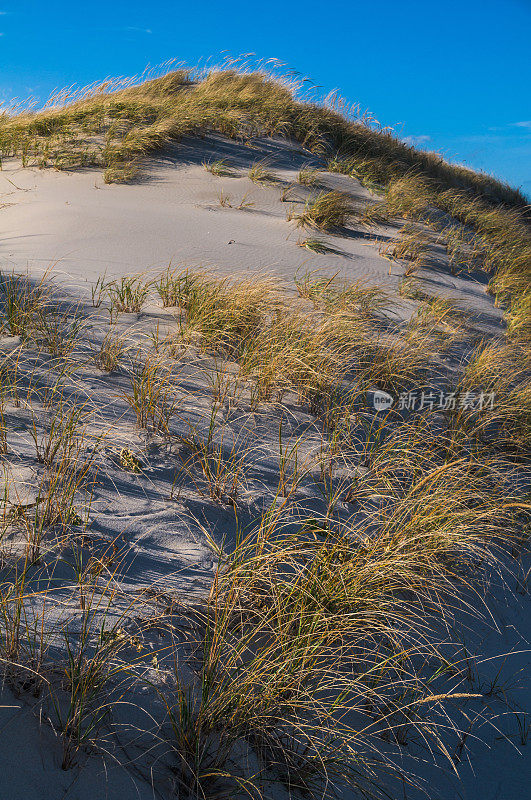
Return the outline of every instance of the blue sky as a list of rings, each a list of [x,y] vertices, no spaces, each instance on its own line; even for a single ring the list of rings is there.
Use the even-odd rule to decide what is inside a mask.
[[[531,194],[531,73],[529,52],[531,37],[531,0],[345,0],[241,2],[148,2],[137,0],[93,0],[89,3],[0,0],[0,98],[45,96],[56,87],[77,83],[85,84],[110,75],[133,74],[174,57],[192,64],[225,51],[234,56],[251,51],[261,58],[276,57],[313,80],[325,92],[336,88],[344,97],[369,109],[382,124],[393,126],[401,136],[425,148],[442,152],[446,157],[492,173]]]

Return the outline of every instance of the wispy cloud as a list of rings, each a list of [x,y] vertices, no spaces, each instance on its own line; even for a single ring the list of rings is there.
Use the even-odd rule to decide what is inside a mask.
[[[515,128],[523,130],[531,130],[531,120],[525,120],[504,124],[506,125],[501,126],[492,126],[487,129],[492,132],[503,133],[507,134],[508,133],[513,132]]]
[[[144,28],[131,26],[128,26],[124,28],[124,30],[130,32],[134,32],[148,34],[152,34],[152,30],[148,28]]]
[[[431,141],[431,136],[426,134],[422,134],[420,135],[410,135],[403,138],[402,141],[407,144],[413,146],[418,146],[424,144]]]

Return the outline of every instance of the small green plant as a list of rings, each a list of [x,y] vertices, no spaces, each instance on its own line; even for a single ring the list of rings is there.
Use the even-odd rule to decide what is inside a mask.
[[[140,474],[142,472],[143,464],[141,460],[128,448],[121,448],[119,456],[120,465],[125,469],[136,474]]]
[[[28,337],[32,331],[37,313],[43,311],[49,303],[51,298],[51,291],[45,280],[33,283],[28,275],[4,274],[0,272],[0,301],[3,315],[2,326],[12,335],[18,335],[24,339]]]
[[[151,283],[145,281],[142,275],[132,276],[127,276],[123,277],[118,281],[114,281],[108,285],[107,290],[111,304],[111,308],[119,312],[131,313],[140,312],[149,294]]]
[[[249,192],[247,192],[241,199],[237,207],[238,210],[245,210],[254,207],[255,205],[254,201],[248,200]]]
[[[184,453],[180,456],[181,466],[176,473],[172,489],[172,497],[182,476],[189,476],[198,492],[202,493],[201,481],[205,484],[210,498],[221,503],[235,506],[245,479],[246,462],[250,451],[240,439],[234,438],[228,446],[225,441],[225,426],[221,426],[220,432],[217,437],[217,406],[214,405],[211,412],[208,431],[205,436],[197,427],[190,425],[190,434],[181,438]],[[200,475],[201,482],[197,482]]]
[[[103,339],[99,348],[94,352],[94,362],[98,368],[107,373],[113,373],[118,367],[127,350],[126,343],[124,336],[115,334],[113,331],[108,331]]]
[[[106,278],[106,274],[97,278],[96,283],[92,285],[91,290],[92,307],[99,308],[108,292],[108,288],[110,283]]]
[[[40,558],[41,546],[46,530],[53,526],[66,530],[73,525],[82,524],[83,520],[76,507],[77,498],[84,498],[85,508],[89,507],[97,471],[94,466],[101,438],[87,435],[88,408],[86,404],[75,403],[64,397],[60,391],[56,391],[51,402],[53,408],[43,430],[39,415],[33,413],[30,434],[34,444],[37,461],[42,465],[35,488],[35,502],[26,508],[21,506],[20,518],[25,528],[30,562],[34,563]]]
[[[317,185],[319,181],[319,170],[312,168],[308,166],[304,166],[299,172],[297,178],[299,184],[306,186],[313,187]]]
[[[134,360],[130,377],[130,390],[122,393],[123,398],[135,413],[138,427],[148,429],[162,433],[169,433],[169,426],[172,418],[176,413],[179,403],[176,392],[175,375],[172,369],[163,364],[156,354],[150,355],[144,360],[140,357]]]
[[[203,167],[212,174],[216,176],[221,176],[232,177],[236,175],[229,161],[225,159],[219,159],[207,162],[203,162]]]
[[[68,359],[74,351],[86,324],[77,308],[62,310],[54,305],[40,310],[36,313],[32,335],[39,345],[47,350],[55,359]]]
[[[315,253],[322,254],[334,252],[334,248],[330,247],[326,240],[319,238],[313,237],[301,239],[297,240],[297,245]]]
[[[55,718],[55,724],[61,733],[63,746],[62,769],[67,770],[74,767],[79,749],[92,745],[97,739],[100,729],[109,715],[112,703],[107,694],[111,684],[125,678],[130,670],[130,663],[120,657],[121,650],[129,646],[129,639],[120,632],[124,621],[122,613],[110,624],[105,624],[116,593],[109,579],[103,587],[98,587],[97,580],[86,574],[80,589],[83,593],[83,608],[81,616],[81,629],[74,633],[68,624],[63,627],[62,632],[65,654],[61,686],[51,685],[50,699]]]
[[[248,173],[250,180],[256,183],[275,183],[275,177],[269,168],[268,160],[264,159],[254,163],[249,170]]]
[[[180,298],[183,272],[173,269],[170,264],[167,269],[153,285],[161,299],[164,308],[180,306]]]
[[[223,190],[222,189],[218,196],[219,204],[220,206],[224,208],[231,208],[232,206],[230,200],[230,196],[226,194],[225,194]]]

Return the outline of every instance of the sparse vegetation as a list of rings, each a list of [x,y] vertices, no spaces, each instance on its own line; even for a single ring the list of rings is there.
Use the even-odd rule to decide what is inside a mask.
[[[502,302],[508,304],[514,330],[526,331],[529,305],[529,235],[525,209],[527,201],[521,193],[487,175],[445,162],[440,155],[415,149],[388,132],[380,132],[362,118],[353,122],[342,116],[341,102],[336,109],[297,102],[294,98],[295,84],[259,72],[238,71],[238,63],[228,63],[225,69],[211,71],[196,81],[187,70],[178,70],[138,85],[121,79],[75,92],[59,92],[43,110],[3,114],[0,127],[0,157],[18,156],[25,165],[52,166],[59,169],[97,165],[104,168],[106,181],[130,179],[136,175],[140,158],[182,135],[209,128],[227,136],[248,138],[245,130],[293,137],[315,154],[328,156],[328,169],[354,175],[371,187],[386,185],[386,201],[369,204],[361,218],[368,225],[399,215],[408,218],[424,219],[430,208],[438,206],[477,231],[483,242],[483,267],[495,275],[490,286]],[[252,167],[252,180],[270,180],[272,176],[262,161]],[[339,218],[328,219],[328,224],[343,226],[351,213],[345,208]],[[317,224],[313,212],[306,208],[301,224]],[[328,214],[315,209],[318,219],[327,224]],[[94,136],[94,145],[86,145],[87,136]]]
[[[258,183],[275,183],[275,178],[266,159],[253,164],[249,170],[248,175],[251,181]]]
[[[319,178],[319,170],[307,166],[300,169],[298,174],[297,179],[300,184],[306,186],[313,187],[318,184]]]
[[[33,329],[38,312],[42,312],[48,305],[50,298],[50,288],[47,284],[45,279],[37,282],[32,282],[28,275],[17,275],[13,273],[0,275],[0,300],[2,304],[2,327],[11,335],[17,335],[24,339],[28,337]]]
[[[10,680],[22,685],[20,662],[29,658],[44,709],[62,737],[62,768],[72,770],[85,746],[95,747],[122,703],[140,681],[166,712],[165,743],[170,749],[177,786],[194,796],[235,792],[242,784],[266,798],[259,772],[247,770],[247,756],[258,761],[272,783],[296,782],[311,796],[321,796],[328,781],[385,796],[390,763],[376,759],[382,738],[398,749],[428,731],[436,746],[449,717],[444,705],[483,701],[449,660],[448,645],[424,637],[428,625],[451,624],[451,608],[459,608],[461,586],[472,585],[477,564],[492,561],[501,542],[517,547],[531,507],[513,474],[519,470],[512,453],[529,445],[525,375],[528,351],[513,344],[481,347],[461,375],[462,389],[496,390],[505,397],[502,409],[478,418],[465,409],[449,410],[441,420],[428,412],[389,420],[367,410],[366,395],[376,387],[397,393],[424,380],[435,329],[449,340],[461,314],[449,301],[418,291],[419,314],[408,328],[382,332],[373,324],[384,319],[390,299],[383,287],[346,281],[334,273],[307,272],[296,277],[300,307],[269,278],[222,279],[209,272],[168,269],[155,285],[166,307],[175,307],[175,332],[158,347],[137,349],[128,367],[130,346],[111,329],[104,336],[97,360],[111,375],[119,360],[123,389],[117,396],[133,413],[136,426],[170,445],[177,440],[167,501],[178,504],[191,492],[237,520],[247,493],[260,471],[262,441],[254,431],[254,414],[268,403],[273,410],[288,391],[322,424],[319,452],[305,446],[313,425],[290,434],[290,415],[279,408],[274,477],[268,503],[243,531],[236,523],[236,546],[225,550],[206,521],[198,520],[198,529],[218,554],[210,595],[186,610],[186,644],[198,654],[195,670],[184,671],[174,641],[155,651],[143,648],[141,633],[130,633],[131,621],[150,595],[142,593],[134,607],[105,622],[115,605],[124,606],[113,548],[87,559],[81,546],[109,434],[90,435],[93,408],[70,401],[66,389],[71,369],[64,371],[63,385],[40,394],[50,412],[44,432],[37,409],[32,418],[36,461],[44,467],[36,505],[19,509],[5,524],[23,529],[27,564],[0,597],[0,624]],[[65,624],[61,684],[45,664],[25,654],[29,634],[25,582],[43,557],[51,559],[50,530],[60,536],[62,559],[75,552],[72,594],[81,610],[81,633]],[[152,468],[140,449],[123,446],[108,460],[147,491]],[[192,381],[205,374],[210,406],[191,421],[186,412]],[[316,481],[321,512],[308,514],[301,499]],[[364,463],[356,477],[335,478],[337,469]],[[157,624],[173,625],[172,603]],[[206,366],[203,354],[222,356]],[[68,362],[68,348],[55,357]],[[145,681],[147,653],[151,674]]]
[[[133,361],[130,378],[130,388],[122,394],[124,399],[135,413],[137,424],[140,428],[144,428],[163,433],[168,433],[171,420],[176,412],[179,402],[176,389],[174,373],[155,356],[151,355],[144,360],[139,352]]]
[[[131,313],[140,312],[148,296],[151,287],[149,282],[146,282],[142,275],[138,275],[131,277],[126,276],[117,281],[110,283],[107,290],[111,304],[111,308],[119,312]]]
[[[321,230],[328,231],[344,228],[354,216],[354,210],[348,197],[338,191],[320,192],[316,197],[307,200],[302,210],[298,211],[292,209],[288,215],[288,220],[295,220],[298,226],[317,228]]]
[[[235,175],[234,169],[226,159],[220,159],[203,163],[203,167],[216,176],[231,176],[231,177]]]
[[[109,84],[38,111],[4,115],[0,121],[1,153],[41,167],[99,166],[108,180],[131,178],[144,155],[187,133],[210,130],[250,143],[260,133],[291,136],[337,171],[386,194],[359,212],[341,192],[318,192],[288,216],[299,226],[339,232],[355,219],[366,225],[408,219],[381,255],[405,264],[399,292],[414,309],[410,323],[396,322],[388,286],[347,279],[333,270],[298,270],[294,292],[268,276],[220,277],[209,271],[169,267],[154,283],[140,275],[96,282],[90,312],[59,301],[49,282],[6,273],[0,279],[2,329],[22,342],[0,365],[0,446],[4,490],[0,513],[0,660],[4,686],[32,704],[32,720],[54,728],[64,771],[98,751],[104,760],[122,750],[139,774],[148,751],[150,791],[182,798],[270,797],[278,785],[289,796],[329,798],[353,790],[361,796],[400,797],[416,777],[403,771],[402,747],[421,748],[423,766],[438,751],[455,766],[463,746],[462,711],[467,734],[494,713],[495,691],[473,684],[473,658],[452,642],[463,615],[472,618],[501,555],[504,569],[528,542],[531,509],[527,457],[531,443],[529,233],[522,195],[493,179],[447,163],[329,108],[297,101],[289,84],[233,69],[196,75],[181,70],[138,85]],[[414,271],[429,267],[428,247],[442,241],[453,272],[482,270],[490,276],[489,289],[507,310],[508,336],[465,346],[450,368],[441,357],[472,327],[472,319],[449,297],[431,295]],[[116,333],[114,313],[141,311],[153,288],[167,310],[168,330]],[[525,714],[511,711],[515,737],[525,746],[530,728]],[[275,181],[264,161],[254,164],[248,176],[257,183]],[[314,253],[331,252],[325,240],[308,236],[297,243]],[[370,406],[376,390],[389,392],[394,403],[384,412]],[[420,408],[398,401],[416,387],[423,394]],[[302,168],[298,183],[316,186],[317,170]],[[98,310],[107,298],[112,320],[104,330]],[[228,174],[222,160],[203,164],[214,175]],[[145,559],[141,583],[134,586],[135,561]],[[482,397],[481,414],[468,400]],[[436,405],[444,392],[456,401]],[[142,537],[150,546],[138,559]]]
[[[323,239],[315,237],[307,237],[309,238],[299,239],[297,245],[313,252],[320,254],[322,254],[330,252],[334,252],[334,249]]]
[[[111,373],[115,371],[118,367],[127,350],[127,343],[124,336],[117,334],[112,331],[108,331],[105,335],[101,343],[94,353],[94,359],[96,366],[104,372]]]

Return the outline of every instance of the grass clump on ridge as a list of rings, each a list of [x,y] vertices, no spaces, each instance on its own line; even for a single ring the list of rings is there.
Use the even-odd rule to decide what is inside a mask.
[[[235,62],[228,62],[217,70],[177,70],[150,80],[116,80],[75,92],[58,93],[42,110],[5,110],[0,120],[0,158],[19,157],[24,166],[53,167],[60,169],[93,166],[103,168],[106,181],[129,180],[136,175],[144,157],[181,136],[211,131],[249,143],[255,137],[277,135],[292,138],[317,155],[327,157],[329,169],[355,176],[370,187],[386,186],[386,201],[369,204],[361,220],[372,225],[394,216],[423,220],[431,207],[440,208],[477,232],[481,245],[483,266],[492,276],[491,289],[509,309],[511,328],[518,336],[529,333],[531,254],[526,198],[520,192],[490,176],[445,161],[439,154],[418,150],[362,118],[352,119],[344,114],[344,106],[339,102],[333,107],[298,100],[299,83],[270,74],[262,67],[253,72]],[[315,224],[315,215],[307,208],[306,223]],[[330,220],[330,225],[345,224],[346,208],[342,220]],[[327,224],[326,213],[320,220]]]
[[[297,97],[298,85],[284,78],[276,78],[262,69],[251,73],[235,64],[201,74],[190,70],[177,70],[151,80],[126,81],[119,79],[72,93],[57,93],[41,111],[4,112],[0,124],[0,148],[4,157],[13,156],[22,158],[25,164],[73,168],[93,163],[117,171],[137,164],[138,159],[172,139],[201,130],[212,130],[234,138],[279,134],[294,138],[310,150],[319,153],[326,149],[344,154],[328,167],[351,173],[361,163],[373,179],[384,183],[414,170],[427,176],[442,188],[461,188],[488,199],[524,206],[525,200],[521,194],[487,175],[449,164],[437,154],[416,150],[388,132],[382,133],[362,119],[351,121],[337,109],[299,101]],[[86,143],[88,136],[100,137],[100,142],[89,147]]]
[[[291,210],[288,214],[287,219],[296,221],[297,225],[303,227],[312,227],[326,231],[344,228],[355,214],[354,210],[348,197],[337,190],[327,192],[321,192],[314,197],[307,200],[302,210],[298,212]]]

